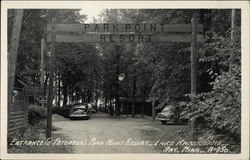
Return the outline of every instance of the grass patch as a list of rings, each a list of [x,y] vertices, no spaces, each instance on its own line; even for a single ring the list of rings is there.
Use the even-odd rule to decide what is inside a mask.
[[[163,125],[159,127],[159,130],[151,129],[146,130],[146,129],[141,130],[142,132],[142,136],[149,140],[154,142],[158,140],[162,142],[171,141],[175,141],[174,145],[158,145],[154,146],[155,150],[159,150],[163,152],[164,153],[165,148],[171,147],[168,151],[176,147],[179,152],[166,152],[169,153],[176,154],[174,153],[183,154],[231,154],[240,153],[240,140],[237,144],[233,139],[234,138],[225,138],[226,136],[222,134],[217,134],[213,132],[202,132],[205,131],[199,128],[196,129],[200,132],[196,132],[195,140],[192,140],[189,134],[190,130],[188,125]],[[196,145],[181,143],[183,144],[177,143],[182,141],[183,140],[187,142],[217,142],[221,141],[222,143],[217,145],[217,144],[204,145],[198,146],[200,145]],[[213,148],[212,150],[210,149]]]
[[[71,147],[70,146],[66,146],[60,145],[62,146],[50,145],[10,145],[8,147],[8,153],[71,153],[72,151]],[[40,140],[45,142],[46,140],[46,134],[45,130],[46,126],[46,122],[47,121],[43,120],[38,123],[34,125],[28,125],[28,126],[25,130],[25,132],[21,135],[23,136],[14,137],[13,136],[11,142],[14,138],[17,139],[19,141],[23,140],[30,141],[36,141]],[[61,135],[57,134],[58,135],[54,135],[58,138],[65,139],[63,138],[66,138]],[[56,130],[56,127],[55,129],[54,126],[52,130]]]
[[[142,134],[145,139],[147,139],[151,141],[155,142],[159,140],[162,142],[170,141],[174,141],[176,142],[182,139],[188,139],[188,127],[185,125],[162,125],[159,132],[159,130],[142,130]],[[160,150],[162,151],[164,150],[166,146],[162,145],[156,145],[155,148],[156,150]],[[182,147],[178,146],[179,150],[182,150]]]

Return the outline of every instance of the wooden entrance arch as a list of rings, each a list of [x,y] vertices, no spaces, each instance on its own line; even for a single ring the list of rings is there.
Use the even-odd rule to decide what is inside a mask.
[[[139,24],[123,23],[101,24],[55,24],[55,19],[52,19],[52,23],[47,25],[47,42],[50,46],[50,62],[52,63],[53,56],[54,52],[55,43],[62,43],[60,42],[69,43],[132,43],[173,43],[171,42],[190,43],[191,45],[191,94],[196,95],[197,93],[197,55],[196,51],[197,46],[197,42],[203,42],[203,37],[201,33],[203,32],[203,24],[197,24],[195,17],[193,18],[190,24],[161,24],[151,23]],[[50,74],[50,82],[47,107],[48,105],[48,113],[47,128],[46,137],[49,138],[51,137],[51,108],[53,99],[52,98],[52,87],[53,74]],[[152,108],[153,120],[155,115],[154,106]],[[50,73],[53,73],[53,67],[50,67]],[[192,125],[191,130],[193,136],[193,131],[194,127]]]

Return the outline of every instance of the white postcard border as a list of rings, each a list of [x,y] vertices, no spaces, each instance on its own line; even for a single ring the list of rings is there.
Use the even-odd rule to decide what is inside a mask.
[[[1,81],[1,159],[91,159],[95,160],[102,159],[112,160],[119,159],[138,159],[136,160],[152,159],[159,160],[168,158],[173,159],[202,159],[206,160],[211,159],[229,159],[233,160],[240,159],[249,159],[249,66],[249,43],[250,45],[249,39],[250,27],[249,18],[250,13],[249,11],[250,3],[247,1],[167,1],[96,1],[26,1],[3,1],[1,9]],[[7,151],[7,96],[7,26],[7,8],[65,8],[63,9],[71,8],[79,8],[80,4],[84,7],[91,7],[101,5],[108,8],[162,8],[172,8],[177,9],[190,8],[225,8],[229,9],[236,8],[240,8],[242,11],[242,72],[242,85],[241,89],[242,93],[242,120],[241,127],[242,125],[241,136],[241,154],[8,154]]]

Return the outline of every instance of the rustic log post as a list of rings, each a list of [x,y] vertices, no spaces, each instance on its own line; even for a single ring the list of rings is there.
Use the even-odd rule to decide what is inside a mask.
[[[45,40],[43,39],[41,39],[41,65],[40,67],[41,71],[40,69],[41,74],[40,79],[40,83],[42,91],[43,92],[44,92],[43,94],[42,92],[42,99],[41,106],[43,109],[44,105],[45,96],[44,84],[44,60],[45,46]]]
[[[53,60],[55,49],[55,26],[54,26],[56,19],[55,11],[53,9],[51,12],[51,18],[52,28],[51,37],[50,50],[49,55],[50,59],[49,60],[50,64],[49,75],[49,91],[48,95],[47,112],[47,120],[46,135],[46,139],[51,138],[52,120],[52,113],[53,93],[53,89],[54,71]]]
[[[191,95],[193,96],[197,95],[197,25],[196,16],[194,16],[191,21],[192,25],[192,34],[191,51]],[[191,139],[194,139],[196,121],[197,120],[193,119],[191,121]],[[193,98],[192,96],[192,100],[193,102]],[[194,108],[193,111],[194,113]]]

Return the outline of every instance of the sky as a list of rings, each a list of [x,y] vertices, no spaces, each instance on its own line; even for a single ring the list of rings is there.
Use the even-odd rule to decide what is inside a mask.
[[[94,6],[96,7],[89,8],[87,7],[83,9],[83,7],[80,12],[80,13],[85,14],[86,14],[88,19],[84,22],[86,23],[92,23],[93,21],[93,17],[97,18],[100,13],[103,9],[108,9],[101,6]]]

